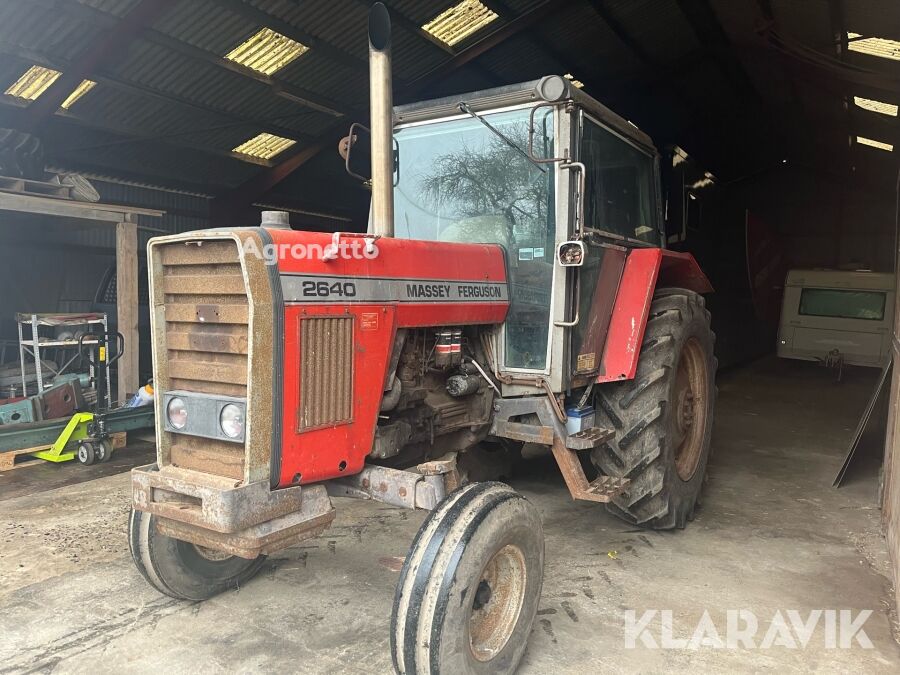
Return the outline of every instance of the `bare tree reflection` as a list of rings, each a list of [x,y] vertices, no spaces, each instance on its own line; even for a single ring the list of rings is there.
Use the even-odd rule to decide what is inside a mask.
[[[545,233],[549,207],[550,179],[549,173],[529,160],[518,150],[500,138],[492,136],[477,147],[467,144],[458,149],[436,157],[429,173],[420,178],[419,187],[424,200],[436,210],[459,219],[455,226],[455,238],[471,241],[495,240],[494,232],[485,232],[486,217],[493,216],[494,228],[501,227],[505,230],[504,243],[510,246],[531,245]],[[504,133],[520,148],[527,147],[527,126],[524,122],[503,129]]]

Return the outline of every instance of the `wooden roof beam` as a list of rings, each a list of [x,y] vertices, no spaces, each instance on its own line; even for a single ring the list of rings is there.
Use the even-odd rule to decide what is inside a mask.
[[[400,95],[408,95],[417,93],[430,84],[447,77],[457,70],[470,63],[506,40],[528,30],[538,22],[548,17],[552,13],[563,11],[572,4],[575,0],[546,0],[542,4],[515,18],[491,32],[481,39],[457,53],[452,57],[414,80]]]
[[[264,170],[225,196],[214,200],[214,211],[226,218],[228,214],[235,206],[254,202],[267,192],[326,148],[335,148],[342,125],[336,124],[329,127],[321,136],[321,140],[307,147],[299,149],[275,166]],[[575,0],[546,0],[542,4],[496,30],[477,42],[459,52],[397,93],[398,97],[415,94],[431,82],[445,77],[492,49],[507,39],[525,30],[554,11],[558,11]]]
[[[32,133],[38,131],[43,123],[58,110],[67,97],[86,79],[91,79],[98,67],[114,55],[127,49],[128,43],[170,10],[179,0],[142,0],[99,39],[92,42],[46,90],[24,110],[17,128]]]
[[[315,110],[337,117],[347,115],[349,111],[343,104],[274,77],[263,74],[226,59],[222,56],[172,37],[160,31],[147,27],[139,36],[146,41],[183,56],[261,83],[272,88],[275,94]],[[47,9],[65,14],[73,19],[95,26],[103,26],[114,30],[119,22],[113,14],[80,3],[63,0],[27,0]],[[274,19],[270,15],[247,5],[247,10],[255,16],[257,12]],[[357,67],[364,62],[360,60]],[[238,4],[244,4],[237,0]]]
[[[204,114],[239,123],[243,123],[255,130],[264,131],[303,142],[313,139],[309,136],[272,122],[242,115],[210,106],[173,94],[123,80],[98,69],[93,75],[93,79],[106,86],[137,95],[155,99],[168,104],[174,104]],[[70,65],[68,61],[54,57],[10,43],[0,42],[0,55],[21,59],[64,72]]]
[[[630,50],[643,64],[655,67],[657,65],[651,56],[636,39],[632,37],[619,19],[612,13],[603,0],[588,0],[594,10],[620,42]]]

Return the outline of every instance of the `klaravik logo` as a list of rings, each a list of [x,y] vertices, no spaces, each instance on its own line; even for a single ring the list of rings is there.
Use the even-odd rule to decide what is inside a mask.
[[[821,640],[828,649],[849,649],[856,646],[872,650],[873,645],[863,628],[873,610],[862,610],[855,614],[849,609],[817,609],[802,612],[798,610],[776,610],[772,616],[762,619],[748,609],[731,609],[716,614],[715,618],[705,610],[696,625],[689,627],[690,620],[679,619],[679,629],[674,626],[673,610],[648,609],[639,616],[634,609],[623,612],[625,647],[631,649],[639,648],[658,649],[766,649],[773,648],[804,649],[814,640]]]

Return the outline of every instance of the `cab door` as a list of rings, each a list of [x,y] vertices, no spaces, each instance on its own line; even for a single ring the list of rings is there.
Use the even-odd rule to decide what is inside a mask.
[[[575,281],[570,300],[577,308],[577,322],[570,330],[570,386],[583,386],[599,375],[606,336],[629,249],[637,247],[661,247],[657,165],[656,156],[631,142],[583,112],[579,120],[578,157],[585,167],[584,223],[587,254],[584,264],[574,274]]]

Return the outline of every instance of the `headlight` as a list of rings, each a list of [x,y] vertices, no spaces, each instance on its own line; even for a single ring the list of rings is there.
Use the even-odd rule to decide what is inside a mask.
[[[222,408],[219,419],[220,428],[225,435],[231,438],[238,438],[243,434],[244,428],[244,415],[243,410],[240,406],[229,403]]]
[[[167,418],[171,426],[176,429],[183,429],[187,422],[187,409],[184,401],[180,398],[174,397],[169,402],[166,409]]]

